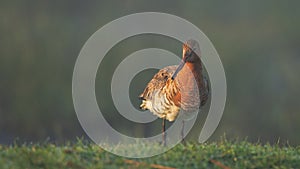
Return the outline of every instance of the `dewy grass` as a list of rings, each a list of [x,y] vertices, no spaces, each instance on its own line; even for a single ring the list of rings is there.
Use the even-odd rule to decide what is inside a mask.
[[[106,168],[189,168],[300,168],[300,146],[294,147],[287,145],[280,146],[276,143],[275,145],[255,143],[255,144],[245,141],[228,141],[225,139],[215,142],[200,144],[196,142],[187,142],[184,144],[180,144],[163,154],[149,158],[139,159],[131,159],[117,156],[105,151],[95,144],[80,139],[74,143],[67,143],[63,145],[56,145],[48,142],[37,144],[15,144],[8,146],[4,145],[0,145],[0,169],[23,169],[28,168],[32,169],[39,168],[56,168],[60,169],[71,168],[79,169]],[[119,151],[128,150],[128,145],[119,144],[118,147],[112,147]],[[142,153],[138,147],[131,145],[132,151],[136,151],[136,153]]]

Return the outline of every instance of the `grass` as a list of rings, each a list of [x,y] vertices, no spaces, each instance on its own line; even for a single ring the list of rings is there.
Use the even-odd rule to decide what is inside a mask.
[[[55,169],[63,169],[67,168],[78,169],[103,168],[107,169],[112,168],[155,168],[160,169],[183,168],[219,168],[223,169],[234,168],[300,168],[300,146],[294,147],[286,145],[283,146],[257,143],[255,144],[244,141],[231,141],[223,140],[216,142],[201,144],[194,142],[188,142],[184,145],[180,144],[169,151],[163,154],[149,158],[139,159],[130,159],[117,156],[105,151],[96,145],[79,139],[76,143],[68,143],[64,145],[56,145],[51,143],[31,144],[16,144],[8,146],[0,145],[0,169],[36,169],[40,168]]]

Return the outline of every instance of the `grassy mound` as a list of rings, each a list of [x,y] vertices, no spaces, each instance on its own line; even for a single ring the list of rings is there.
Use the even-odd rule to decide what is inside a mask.
[[[292,147],[287,145],[283,146],[257,143],[257,144],[250,143],[246,141],[223,141],[201,144],[194,142],[188,142],[184,145],[180,144],[175,147],[166,153],[149,158],[139,159],[131,159],[117,156],[105,151],[95,144],[84,142],[80,140],[76,143],[68,143],[65,145],[56,145],[51,143],[33,144],[24,144],[20,145],[16,144],[9,146],[0,145],[0,169],[27,169],[44,168],[63,169],[67,168],[78,169],[101,168],[156,168],[160,169],[183,168],[220,168],[224,169],[231,168],[300,168],[300,146]],[[139,151],[137,149],[133,151]]]

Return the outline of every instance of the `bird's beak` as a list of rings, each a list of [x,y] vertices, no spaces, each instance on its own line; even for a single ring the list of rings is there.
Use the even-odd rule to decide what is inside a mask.
[[[172,79],[173,81],[176,77],[178,73],[183,67],[186,62],[185,63],[185,59],[182,59],[180,63],[174,73],[172,77]]]
[[[192,54],[192,52],[191,51],[187,52],[186,50],[183,50],[183,57],[176,70],[171,78],[173,79],[171,80],[174,80],[179,72],[183,67],[186,62],[187,58],[191,56]]]

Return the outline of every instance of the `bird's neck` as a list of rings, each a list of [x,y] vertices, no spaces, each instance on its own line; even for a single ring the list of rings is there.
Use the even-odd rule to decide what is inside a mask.
[[[176,78],[179,85],[180,93],[180,106],[185,110],[195,110],[199,107],[200,103],[200,92],[203,85],[202,65],[201,62],[186,62],[184,66]]]
[[[186,75],[191,72],[192,72],[196,79],[196,81],[199,75],[202,75],[202,64],[200,60],[196,62],[186,62],[182,70],[182,75]]]
[[[195,74],[195,73],[199,73],[202,72],[202,65],[201,61],[197,62],[186,62],[185,67],[184,65],[185,70],[189,69],[191,71]]]
[[[200,89],[203,84],[202,64],[200,60],[200,58],[198,62],[186,62],[184,66],[178,75],[179,77],[177,78],[182,80],[181,81],[182,83],[186,83],[188,86],[192,86],[194,81],[195,80],[197,84],[199,89]]]

